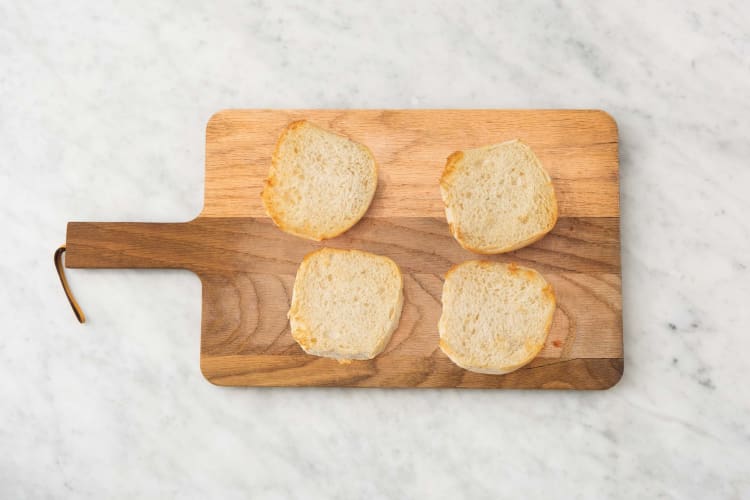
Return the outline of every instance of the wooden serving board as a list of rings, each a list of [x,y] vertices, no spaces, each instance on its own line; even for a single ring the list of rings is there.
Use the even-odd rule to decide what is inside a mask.
[[[314,386],[604,389],[616,384],[623,372],[617,126],[605,112],[585,110],[225,110],[210,117],[206,133],[205,205],[199,217],[187,223],[106,223],[70,222],[67,229],[67,268],[182,268],[194,271],[202,280],[203,298],[200,370],[213,384],[239,386]],[[456,366],[438,348],[437,322],[440,315],[443,276],[453,264],[476,258],[513,262],[539,270],[554,286],[558,304],[548,342],[534,361],[518,371],[502,376],[471,373]],[[384,352],[374,359],[343,365],[333,360],[306,355],[292,338],[286,316],[296,269],[304,255],[322,246],[360,249],[391,257],[404,272],[405,301],[400,324]],[[449,233],[437,183],[449,153],[519,138],[531,146],[553,178],[559,205],[560,219],[552,232],[534,245],[500,256],[478,256],[462,249]],[[289,121],[305,119],[369,145],[379,164],[379,186],[366,218],[342,236],[319,243],[296,238],[277,229],[264,212],[260,195],[276,140]]]

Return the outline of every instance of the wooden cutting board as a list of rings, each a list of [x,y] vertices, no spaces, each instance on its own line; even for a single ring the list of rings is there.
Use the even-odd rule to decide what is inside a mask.
[[[68,223],[66,268],[185,268],[201,277],[203,302],[199,367],[213,384],[239,386],[319,386],[523,388],[604,389],[616,384],[623,372],[617,126],[605,112],[583,110],[225,110],[210,117],[206,133],[205,205],[199,217],[187,223]],[[438,348],[437,322],[441,312],[442,277],[453,264],[477,258],[516,263],[537,269],[553,284],[558,304],[548,342],[534,362],[513,373],[499,376],[472,373],[455,366]],[[295,272],[304,255],[322,246],[360,249],[391,257],[404,272],[405,301],[400,324],[384,352],[374,359],[343,365],[333,360],[306,355],[292,338],[286,318]],[[536,244],[505,255],[480,257],[462,249],[449,233],[437,184],[448,154],[519,137],[531,146],[553,178],[559,204],[560,219],[552,232]],[[369,145],[379,164],[379,186],[366,218],[342,236],[318,244],[280,232],[264,213],[260,195],[276,140],[289,121],[305,119]]]

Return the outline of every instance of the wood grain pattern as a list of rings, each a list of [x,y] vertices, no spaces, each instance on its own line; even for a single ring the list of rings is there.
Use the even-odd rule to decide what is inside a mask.
[[[291,120],[308,119],[323,127],[340,132],[368,145],[381,168],[377,195],[368,211],[368,217],[444,217],[443,206],[437,186],[446,159],[452,152],[519,138],[531,146],[553,178],[561,217],[619,217],[619,197],[616,123],[605,112],[597,111],[410,110],[283,110],[262,110],[247,112],[229,111],[216,112],[207,125],[207,151],[204,217],[266,217],[259,195],[277,138]]]
[[[536,111],[468,110],[360,111],[318,110],[309,111],[235,110],[216,113],[207,126],[205,207],[198,219],[182,224],[130,223],[73,223],[68,224],[66,267],[151,268],[187,268],[199,274],[203,284],[201,370],[211,382],[222,385],[329,385],[371,387],[451,387],[600,389],[612,386],[621,377],[623,364],[620,281],[617,130],[609,115],[598,111]],[[559,302],[549,339],[539,356],[529,366],[505,376],[474,374],[454,366],[436,345],[443,274],[454,264],[475,258],[515,262],[538,269],[553,285]],[[375,359],[343,365],[331,360],[306,355],[292,339],[286,318],[295,271],[303,256],[321,246],[362,249],[391,257],[405,273],[405,302],[401,322],[385,352]],[[530,144],[552,175],[560,204],[560,218],[553,232],[536,244],[505,255],[480,257],[464,250],[450,237],[436,181],[450,152],[518,137]],[[379,163],[379,186],[372,206],[363,220],[343,236],[317,244],[279,231],[265,215],[259,197],[277,135],[290,120],[305,118],[369,144]]]

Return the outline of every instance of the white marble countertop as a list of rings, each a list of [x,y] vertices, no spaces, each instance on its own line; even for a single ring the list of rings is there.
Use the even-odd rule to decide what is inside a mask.
[[[415,2],[57,2],[0,0],[0,227],[0,450],[0,498],[365,498],[500,498],[512,493],[527,498],[750,498],[750,385],[747,380],[750,345],[750,165],[750,3],[729,1],[634,4],[590,2],[439,3]],[[68,220],[185,221],[201,209],[205,122],[215,110],[231,107],[476,108],[603,108],[618,119],[621,143],[622,258],[624,287],[625,377],[607,392],[422,390],[260,389],[218,388],[206,382],[199,371],[200,283],[190,272],[77,270],[68,275],[90,321],[83,327],[75,322],[52,267],[51,253],[64,239]]]

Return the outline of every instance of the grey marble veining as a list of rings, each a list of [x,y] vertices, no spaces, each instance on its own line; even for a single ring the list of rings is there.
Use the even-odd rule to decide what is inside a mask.
[[[750,498],[750,386],[747,381],[750,341],[750,163],[750,4],[746,2],[458,2],[54,2],[0,0],[0,333],[0,498],[418,498],[499,498],[512,495],[533,498]],[[214,387],[203,380],[198,367],[200,283],[190,272],[74,270],[68,277],[91,322],[76,324],[54,275],[50,254],[64,239],[67,220],[183,221],[194,217],[201,208],[205,122],[214,111],[227,107],[518,108],[605,108],[618,120],[621,143],[622,246],[626,375],[615,389],[597,393],[444,390],[232,389]]]

